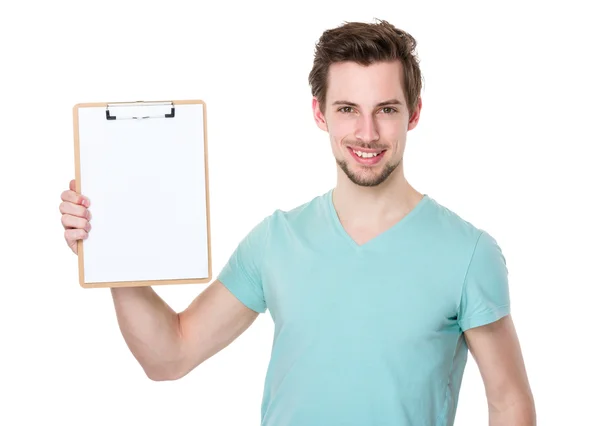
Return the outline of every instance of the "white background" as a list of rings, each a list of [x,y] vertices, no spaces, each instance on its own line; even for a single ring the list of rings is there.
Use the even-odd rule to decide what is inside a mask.
[[[197,424],[202,425],[258,425],[264,376],[269,358],[273,325],[267,312],[237,340],[179,382],[153,382],[147,378],[126,347],[118,329],[108,289],[83,289],[78,286],[77,258],[65,245],[58,207],[61,193],[75,175],[71,106],[79,102],[190,99],[207,101],[212,234],[214,271],[218,272],[244,234],[274,208],[290,209],[335,185],[335,168],[327,136],[312,122],[308,80],[314,45],[322,31],[346,21],[385,19],[415,35],[425,81],[421,122],[409,135],[405,161],[406,178],[417,188],[496,237],[508,259],[513,312],[536,401],[539,425],[598,425],[599,369],[598,284],[598,155],[598,29],[592,2],[385,2],[300,2],[290,3],[240,2],[108,1],[3,2],[0,11],[0,120],[0,267],[1,301],[0,424],[127,425]],[[463,380],[456,425],[487,425],[487,410],[483,384],[471,357]],[[205,285],[155,288],[177,310],[182,310]]]

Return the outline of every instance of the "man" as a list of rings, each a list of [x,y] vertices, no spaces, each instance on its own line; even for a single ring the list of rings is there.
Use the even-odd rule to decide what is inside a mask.
[[[151,288],[111,288],[121,332],[135,357],[152,380],[173,380],[183,376],[228,345],[268,309],[275,323],[274,345],[264,388],[261,424],[266,426],[367,425],[453,425],[460,385],[469,349],[480,368],[488,400],[490,425],[530,426],[535,424],[534,403],[511,315],[506,264],[496,240],[410,185],[403,174],[403,157],[407,133],[417,125],[421,109],[421,77],[412,36],[383,21],[372,24],[351,23],[326,31],[318,42],[309,82],[312,88],[314,118],[317,126],[328,133],[338,170],[336,187],[289,211],[275,210],[244,237],[216,279],[181,313],[174,312]],[[73,181],[61,204],[66,241],[75,253],[78,241],[90,233],[89,199],[74,191]]]

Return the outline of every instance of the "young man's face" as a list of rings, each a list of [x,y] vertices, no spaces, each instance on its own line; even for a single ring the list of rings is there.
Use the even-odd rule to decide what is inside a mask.
[[[353,183],[363,186],[375,186],[385,181],[402,162],[407,132],[417,125],[422,102],[410,118],[402,86],[403,76],[402,64],[398,61],[375,63],[366,67],[352,62],[336,63],[331,65],[329,71],[325,111],[323,116],[317,100],[313,98],[313,113],[318,126],[329,133],[333,153],[337,163]]]

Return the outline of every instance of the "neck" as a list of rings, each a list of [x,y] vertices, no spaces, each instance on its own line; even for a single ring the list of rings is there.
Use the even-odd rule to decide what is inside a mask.
[[[354,184],[338,166],[337,173],[337,183],[332,195],[334,205],[339,217],[343,219],[346,223],[358,225],[373,223],[373,221],[382,222],[393,221],[409,212],[421,199],[423,195],[411,186],[405,178],[401,163],[388,178],[380,185],[373,187],[365,187]]]

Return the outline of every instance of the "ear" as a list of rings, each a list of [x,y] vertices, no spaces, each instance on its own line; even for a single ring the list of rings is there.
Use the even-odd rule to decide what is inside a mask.
[[[420,113],[422,108],[422,102],[421,97],[419,97],[417,106],[410,119],[408,125],[408,129],[406,130],[411,130],[415,128],[418,123],[420,117]]]
[[[324,115],[321,111],[319,103],[315,96],[312,100],[313,117],[317,125],[321,130],[328,131],[328,129],[326,121]]]

